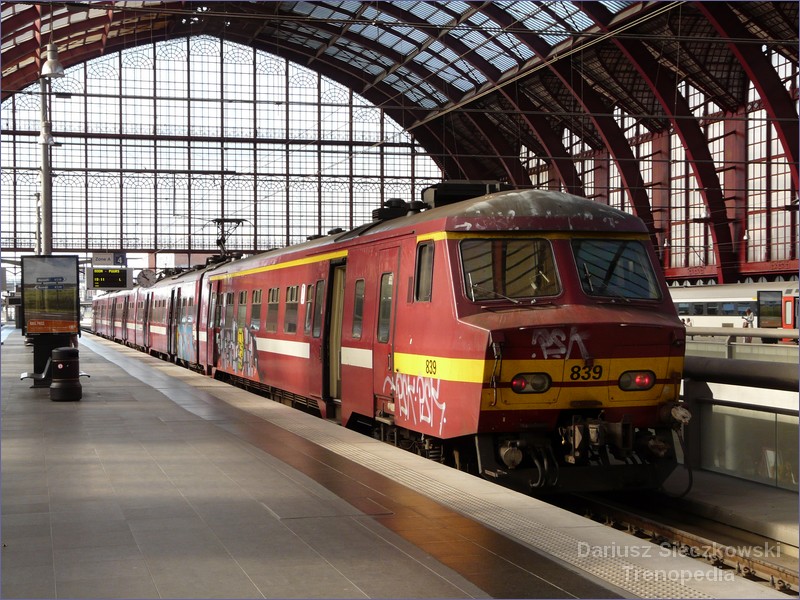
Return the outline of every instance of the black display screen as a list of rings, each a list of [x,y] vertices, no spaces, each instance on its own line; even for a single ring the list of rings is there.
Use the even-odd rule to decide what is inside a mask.
[[[93,267],[88,269],[87,288],[92,289],[124,289],[132,287],[129,281],[129,271],[127,268],[109,267]]]

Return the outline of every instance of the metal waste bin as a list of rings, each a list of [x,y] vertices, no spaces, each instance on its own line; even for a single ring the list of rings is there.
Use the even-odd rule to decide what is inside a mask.
[[[52,349],[51,360],[52,381],[50,387],[50,401],[73,401],[80,400],[82,396],[82,387],[80,381],[79,353],[78,348],[66,347]]]

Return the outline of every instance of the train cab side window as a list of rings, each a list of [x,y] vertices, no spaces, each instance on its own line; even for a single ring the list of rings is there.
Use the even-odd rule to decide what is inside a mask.
[[[418,245],[417,249],[416,264],[414,287],[415,293],[414,298],[416,302],[430,302],[432,293],[433,269],[434,245],[432,241],[428,241]]]
[[[314,301],[315,307],[313,321],[312,332],[313,338],[318,338],[321,336],[323,312],[323,304],[324,298],[323,296],[325,288],[324,284],[324,280],[318,280],[316,284]]]
[[[298,306],[299,292],[299,286],[291,286],[286,288],[286,304],[284,320],[284,333],[296,333],[297,329]]]
[[[305,316],[304,323],[304,334],[309,335],[311,334],[314,300],[313,302],[314,292],[314,285],[310,283],[307,287]]]
[[[265,329],[268,332],[273,333],[277,332],[278,309],[279,305],[280,288],[270,288],[268,292],[268,302],[266,318]]]
[[[252,302],[250,322],[250,329],[254,331],[260,329],[262,296],[262,290],[258,289],[252,291]]]
[[[353,322],[352,327],[352,339],[360,339],[362,335],[363,317],[363,310],[365,287],[365,279],[360,279],[355,282],[354,297]]]
[[[383,343],[388,342],[390,335],[391,315],[393,291],[393,273],[385,273],[381,276],[380,289],[380,296],[377,337],[377,341]]]

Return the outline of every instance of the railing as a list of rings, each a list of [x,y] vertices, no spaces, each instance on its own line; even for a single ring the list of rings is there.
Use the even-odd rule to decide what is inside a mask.
[[[757,360],[797,364],[800,358],[797,342],[799,336],[797,329],[710,327],[687,327],[687,355],[734,359]],[[789,343],[779,343],[786,340]]]
[[[771,362],[686,355],[682,398],[694,417],[686,427],[687,456],[692,466],[790,490],[798,491],[798,390],[800,386],[797,362]],[[758,328],[747,331],[756,338]],[[735,343],[722,342],[727,346]]]

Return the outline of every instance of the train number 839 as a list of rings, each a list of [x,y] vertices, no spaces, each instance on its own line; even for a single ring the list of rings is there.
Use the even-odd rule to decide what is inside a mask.
[[[576,365],[571,367],[570,372],[570,380],[598,380],[602,378],[603,370],[601,366],[597,365],[592,367]]]

